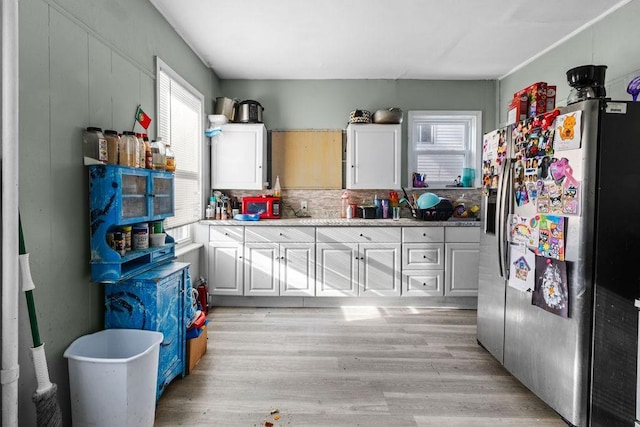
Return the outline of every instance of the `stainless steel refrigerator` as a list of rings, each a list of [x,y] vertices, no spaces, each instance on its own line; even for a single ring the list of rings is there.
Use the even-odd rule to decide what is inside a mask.
[[[515,218],[547,218],[550,202],[529,196],[530,202],[525,204],[517,196],[522,184],[522,145],[516,146],[515,139],[522,137],[513,126],[498,130],[504,133],[506,147],[490,154],[485,150],[484,166],[496,165],[483,179],[486,186],[483,201],[477,324],[477,340],[514,376],[551,407],[568,423],[575,426],[633,426],[636,418],[636,384],[638,344],[638,312],[633,303],[640,295],[640,107],[640,103],[593,100],[575,103],[563,108],[553,124],[555,142],[558,133],[574,139],[569,143],[551,147],[550,162],[561,161],[571,166],[569,175],[577,184],[574,193],[538,165],[536,187],[540,181],[551,186],[560,185],[562,200],[550,200],[562,204],[562,213],[551,213],[563,219],[563,258],[566,318],[532,304],[544,281],[536,272],[531,288],[509,286],[514,283],[513,268],[522,253],[534,254],[537,264],[541,256],[534,253],[542,248],[513,243]],[[578,118],[570,134],[564,125],[571,114]],[[574,203],[565,211],[565,196]],[[561,127],[557,121],[565,118]],[[544,157],[537,157],[539,165]]]

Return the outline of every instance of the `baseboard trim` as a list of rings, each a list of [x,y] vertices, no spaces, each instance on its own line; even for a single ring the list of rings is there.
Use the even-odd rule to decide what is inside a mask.
[[[435,308],[477,309],[477,297],[360,297],[266,297],[244,296],[219,296],[211,295],[211,306],[232,307],[232,306],[243,307],[330,307],[357,306],[398,307]]]

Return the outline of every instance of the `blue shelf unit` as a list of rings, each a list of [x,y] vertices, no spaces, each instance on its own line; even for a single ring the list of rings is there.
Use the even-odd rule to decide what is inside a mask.
[[[168,384],[175,378],[186,374],[186,328],[188,311],[187,306],[191,301],[185,297],[191,286],[188,263],[170,262],[153,268],[121,282],[105,284],[105,329],[120,328],[152,330],[162,332],[165,337],[160,345],[156,399],[159,399]]]
[[[107,243],[107,234],[122,226],[161,220],[174,215],[174,175],[167,172],[113,165],[89,165],[91,248],[91,280],[100,283],[113,283],[130,278],[160,263],[169,261],[175,258],[175,243],[173,238],[167,234],[165,245],[142,250],[130,250],[123,257]]]

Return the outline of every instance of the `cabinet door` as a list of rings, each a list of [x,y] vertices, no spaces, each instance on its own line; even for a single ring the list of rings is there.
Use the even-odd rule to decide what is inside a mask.
[[[116,221],[120,221],[140,217],[146,217],[150,215],[150,210],[148,194],[150,193],[148,174],[145,170],[137,170],[129,168],[125,169],[119,169],[121,180],[122,189],[121,208],[121,214],[120,218],[116,218]],[[116,204],[115,208],[117,213],[120,207],[117,205],[118,197],[114,199]]]
[[[184,372],[184,355],[182,351],[184,344],[184,330],[185,326],[183,320],[184,313],[183,282],[183,271],[167,277],[157,284],[157,324],[155,330],[163,333],[164,337],[160,346],[159,361],[158,386],[158,396],[162,393],[171,380]]]
[[[350,124],[347,129],[347,189],[392,189],[401,187],[401,125],[362,124]]]
[[[266,176],[266,130],[263,124],[256,125],[252,124],[232,125],[224,125],[222,134],[213,138],[211,143],[212,167],[211,175],[213,188],[234,189],[246,189],[261,190]]]
[[[281,243],[280,248],[280,296],[315,296],[315,245],[306,243]]]
[[[238,296],[243,294],[243,244],[235,242],[210,242],[208,250],[208,272],[210,291],[212,295],[234,295]]]
[[[316,268],[316,296],[358,296],[357,276],[358,266],[358,244],[339,243],[317,243],[316,248],[317,252],[316,257],[317,261]]]
[[[446,243],[446,255],[445,296],[477,296],[479,269],[479,243]]]
[[[168,173],[156,172],[152,172],[150,176],[151,180],[151,191],[152,215],[154,219],[163,218],[167,216],[173,216],[174,212],[174,203],[173,178]]]
[[[359,277],[360,290],[359,295],[364,296],[378,297],[383,296],[399,296],[401,288],[400,275],[400,270],[401,266],[400,261],[400,244],[372,244],[360,244],[360,254]]]
[[[279,296],[279,245],[272,243],[245,243],[244,296]]]

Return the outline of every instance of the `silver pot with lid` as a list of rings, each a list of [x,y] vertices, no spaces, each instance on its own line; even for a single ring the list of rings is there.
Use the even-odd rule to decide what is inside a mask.
[[[236,107],[238,100],[225,97],[217,97],[215,103],[214,110],[214,114],[219,115],[223,115],[229,120],[227,121],[233,122],[235,117]]]
[[[241,123],[263,123],[263,113],[264,109],[258,101],[252,100],[244,100],[238,104],[236,108],[235,121]]]

